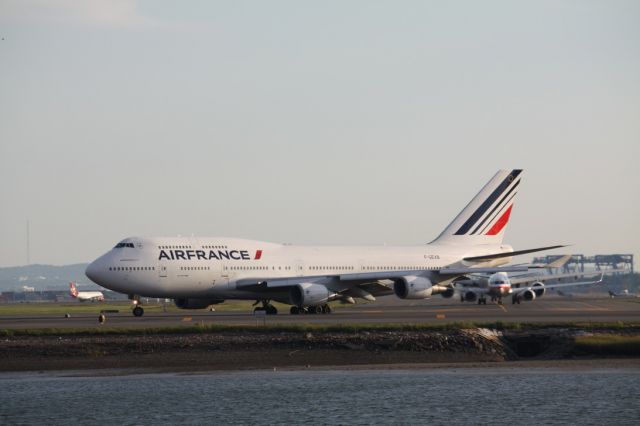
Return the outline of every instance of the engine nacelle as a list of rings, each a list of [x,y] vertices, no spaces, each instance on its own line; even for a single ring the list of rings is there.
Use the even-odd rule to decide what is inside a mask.
[[[397,279],[394,283],[394,292],[396,296],[402,299],[424,299],[430,297],[433,293],[433,287],[432,283],[428,278],[416,276],[408,276]]]
[[[297,306],[311,306],[323,304],[327,302],[330,296],[329,291],[326,286],[312,283],[301,283],[291,288],[289,295],[291,304]]]
[[[523,300],[528,301],[532,301],[536,299],[536,293],[535,291],[531,289],[526,289],[522,294],[522,296]]]
[[[474,302],[476,301],[478,296],[477,295],[475,292],[471,291],[466,291],[463,296],[465,301],[470,302]]]
[[[446,290],[445,290],[440,293],[443,298],[447,299],[451,298],[455,295],[455,291],[453,288],[449,287],[447,287]]]
[[[545,293],[545,287],[543,283],[541,282],[536,282],[532,284],[531,288],[536,295],[537,298],[542,297]]]
[[[218,299],[202,299],[186,298],[181,299],[175,299],[174,302],[177,307],[181,309],[204,309],[213,304],[219,304],[224,302],[224,300]]]

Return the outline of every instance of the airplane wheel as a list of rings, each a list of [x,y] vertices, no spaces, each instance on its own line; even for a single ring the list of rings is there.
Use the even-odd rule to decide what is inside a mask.
[[[322,313],[325,314],[330,314],[331,312],[331,307],[327,304],[326,304],[322,306]]]
[[[266,308],[266,311],[267,315],[276,315],[278,312],[276,307],[272,305],[268,305]]]
[[[291,306],[290,310],[290,314],[294,315],[298,315],[300,312],[299,308],[296,306]]]
[[[139,317],[143,316],[144,312],[144,310],[142,307],[138,306],[136,306],[133,310],[133,315],[137,317]]]

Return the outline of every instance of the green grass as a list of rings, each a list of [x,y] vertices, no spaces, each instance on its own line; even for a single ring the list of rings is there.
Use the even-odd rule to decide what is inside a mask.
[[[0,316],[23,315],[63,315],[67,313],[72,314],[98,314],[103,310],[118,310],[121,312],[127,312],[132,309],[132,305],[131,301],[119,301],[115,302],[75,302],[63,303],[53,302],[0,304]],[[216,312],[252,312],[254,307],[252,301],[235,300],[231,301],[226,301],[222,304],[212,305]],[[165,306],[157,303],[146,303],[142,305],[146,312],[156,313],[163,312],[178,312],[186,314],[198,312],[207,312],[203,309],[195,310],[186,310],[177,308],[172,301]],[[289,313],[289,305],[273,302],[273,304],[280,312]],[[331,305],[333,309],[340,308],[344,306],[338,303]]]
[[[640,323],[557,323],[553,324],[543,323],[486,323],[452,322],[444,323],[399,324],[394,323],[370,324],[337,324],[333,325],[311,324],[281,324],[275,323],[264,325],[249,326],[245,325],[195,324],[150,328],[69,328],[57,329],[53,328],[33,329],[0,329],[0,337],[17,336],[54,336],[77,335],[146,335],[179,334],[215,333],[230,332],[263,333],[293,332],[338,333],[357,333],[371,331],[446,331],[479,328],[484,328],[508,330],[540,330],[557,328],[581,330],[640,330]]]
[[[72,314],[87,313],[95,313],[96,315],[102,310],[115,310],[126,311],[131,309],[131,302],[117,302],[113,303],[109,302],[104,303],[92,302],[51,303],[44,303],[20,303],[4,304],[0,305],[0,315],[6,316],[17,315],[63,315],[66,313]],[[156,310],[161,311],[161,305],[150,306],[150,310]]]
[[[640,356],[640,336],[630,336],[603,334],[595,334],[591,336],[580,336],[575,339],[574,355],[607,355],[630,356]]]

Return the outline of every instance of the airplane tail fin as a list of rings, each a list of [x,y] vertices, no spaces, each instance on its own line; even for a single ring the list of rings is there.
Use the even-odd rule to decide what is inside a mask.
[[[456,217],[449,225],[432,243],[447,244],[501,244],[506,226],[509,220],[513,205],[521,178],[522,170],[517,168],[512,170],[499,170],[471,201]]]
[[[69,282],[70,293],[72,297],[77,298],[78,294],[78,291],[75,285],[75,283],[71,282]]]

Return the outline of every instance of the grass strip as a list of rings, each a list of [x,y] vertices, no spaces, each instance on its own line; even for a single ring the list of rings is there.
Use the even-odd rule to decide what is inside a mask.
[[[606,355],[629,356],[640,356],[640,336],[629,336],[605,334],[596,334],[589,336],[579,336],[575,338],[574,355]]]

